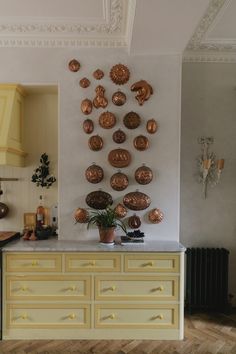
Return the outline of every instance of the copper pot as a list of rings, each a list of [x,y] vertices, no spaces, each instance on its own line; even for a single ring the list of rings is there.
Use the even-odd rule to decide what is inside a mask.
[[[9,209],[7,205],[1,202],[0,203],[0,219],[4,218],[8,213],[9,211]]]

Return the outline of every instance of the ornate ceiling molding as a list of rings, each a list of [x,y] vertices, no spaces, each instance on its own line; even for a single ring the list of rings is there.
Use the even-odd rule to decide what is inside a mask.
[[[232,53],[226,52],[220,52],[222,51],[216,52],[211,52],[203,51],[205,52],[197,51],[186,51],[183,56],[183,62],[195,62],[224,63],[236,63],[236,52],[230,52]]]

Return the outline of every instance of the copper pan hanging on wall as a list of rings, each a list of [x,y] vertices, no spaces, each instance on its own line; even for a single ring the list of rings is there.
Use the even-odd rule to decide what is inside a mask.
[[[128,187],[129,181],[127,175],[121,172],[116,172],[118,173],[113,174],[110,179],[110,184],[113,189],[117,191],[122,191]]]
[[[101,182],[103,180],[104,174],[103,169],[98,165],[96,165],[95,163],[93,164],[87,168],[85,172],[85,176],[88,182],[95,184]]]
[[[99,190],[89,193],[86,197],[86,202],[88,206],[95,209],[99,209],[101,210],[106,208],[110,205],[112,205],[113,201],[112,197],[109,193]]]
[[[111,151],[110,152],[108,155],[108,160],[110,164],[114,167],[119,168],[123,168],[129,166],[129,165],[131,161],[131,156],[128,150],[124,149],[115,149]]]
[[[147,208],[148,208],[151,203],[151,200],[149,196],[141,192],[137,191],[133,192],[131,192],[125,195],[123,199],[123,202],[126,207],[132,210],[143,210]]]

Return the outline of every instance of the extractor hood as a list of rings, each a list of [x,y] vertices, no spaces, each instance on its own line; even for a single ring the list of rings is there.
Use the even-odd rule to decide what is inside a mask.
[[[16,84],[0,84],[0,165],[24,166],[24,158],[27,154],[23,151],[22,142],[23,116],[23,110],[25,93],[23,89],[20,85]]]

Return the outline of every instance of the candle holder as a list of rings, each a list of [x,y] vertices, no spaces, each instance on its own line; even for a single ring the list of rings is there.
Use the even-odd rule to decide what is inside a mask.
[[[214,137],[198,137],[198,143],[201,144],[201,155],[197,159],[199,172],[198,177],[199,182],[202,186],[203,197],[206,198],[207,196],[207,189],[208,185],[214,186],[218,184],[220,180],[221,174],[224,167],[224,159],[217,159],[215,154],[209,151],[210,145],[212,145],[214,141]]]

